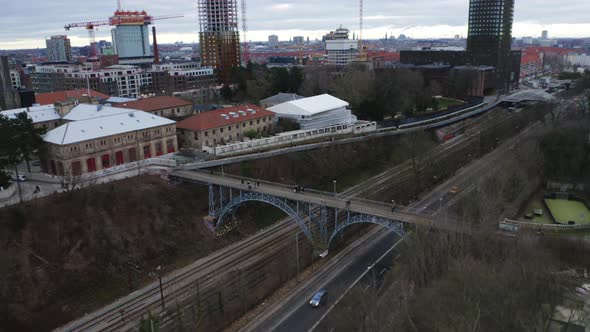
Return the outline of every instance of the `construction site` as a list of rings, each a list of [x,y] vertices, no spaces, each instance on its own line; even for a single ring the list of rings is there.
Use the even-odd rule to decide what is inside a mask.
[[[240,66],[241,62],[239,29],[238,18],[238,6],[236,0],[198,0],[198,11],[200,26],[199,40],[201,47],[201,62],[203,66],[214,67],[218,74],[220,81],[226,82],[230,79],[231,69]],[[245,15],[243,15],[243,23],[245,27]],[[243,2],[243,8],[245,8],[245,2]]]
[[[122,10],[120,0],[117,3],[117,9],[112,16],[105,20],[90,21],[71,23],[64,26],[65,30],[68,31],[73,28],[85,28],[88,32],[91,57],[97,57],[99,53],[95,36],[97,27],[102,26],[115,26],[111,31],[112,40],[114,51],[121,59],[130,58],[147,58],[151,63],[155,55],[157,59],[157,49],[155,45],[156,36],[153,28],[154,50],[153,54],[150,47],[148,26],[152,24],[156,20],[178,18],[183,16],[170,16],[154,17],[148,14],[145,10],[137,11],[132,11]]]

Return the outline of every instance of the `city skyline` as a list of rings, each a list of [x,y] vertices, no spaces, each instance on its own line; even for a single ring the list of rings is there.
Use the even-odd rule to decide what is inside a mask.
[[[324,34],[342,24],[353,32],[358,32],[358,1],[351,1],[347,7],[340,2],[329,0],[319,4],[312,0],[278,2],[271,5],[260,0],[249,0],[248,5],[248,39],[254,41],[266,41],[269,34],[276,34],[282,42],[298,35],[319,39]],[[451,38],[457,34],[466,37],[469,0],[449,0],[430,2],[388,1],[365,1],[365,22],[364,37],[368,39],[384,38],[385,34],[397,36],[402,33],[414,38]],[[45,48],[45,39],[52,35],[67,34],[62,27],[68,23],[105,19],[112,14],[116,6],[116,1],[86,4],[82,6],[70,0],[55,1],[50,3],[36,3],[31,0],[6,4],[0,22],[0,49]],[[540,36],[542,30],[549,30],[549,37],[590,37],[590,22],[584,15],[590,8],[590,4],[580,0],[569,1],[568,6],[555,6],[553,2],[545,1],[522,0],[516,2],[513,37]],[[157,22],[159,34],[157,39],[162,43],[172,43],[178,41],[189,43],[198,41],[198,25],[196,1],[176,0],[146,3],[136,0],[123,1],[123,8],[129,10],[146,10],[153,16],[184,14],[183,18]],[[73,46],[84,46],[89,43],[84,28],[67,32]],[[110,39],[110,27],[103,27],[97,31],[97,39]]]

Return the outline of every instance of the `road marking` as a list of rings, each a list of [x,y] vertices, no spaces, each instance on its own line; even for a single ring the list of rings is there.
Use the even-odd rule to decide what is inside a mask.
[[[323,320],[330,312],[355,285],[372,269],[366,269],[341,295],[326,311],[320,318],[308,331],[309,332],[313,331]],[[402,242],[406,237],[402,237],[389,249],[381,256],[375,261],[373,265],[379,262],[386,256]],[[400,256],[398,255],[396,258]]]

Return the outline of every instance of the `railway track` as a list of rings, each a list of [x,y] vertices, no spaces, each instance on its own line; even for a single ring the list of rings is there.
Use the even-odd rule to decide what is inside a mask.
[[[285,240],[293,237],[300,228],[288,218],[261,232],[208,256],[185,268],[181,269],[173,274],[162,278],[165,297],[176,298],[183,298],[182,292],[189,291],[192,284],[198,279],[201,284],[203,277],[205,283],[199,286],[205,289],[212,277],[202,276],[205,272],[211,276],[222,270],[235,270],[239,266],[258,258],[261,252],[278,252],[276,247],[285,245]],[[155,312],[160,309],[160,292],[158,283],[154,282],[144,288],[143,292],[139,293],[137,291],[124,298],[117,301],[111,305],[99,310],[96,315],[88,319],[82,318],[57,329],[57,331],[110,331],[124,329],[131,322],[135,323],[144,314],[149,311]],[[346,197],[355,197],[370,189],[361,186],[357,186],[340,194]],[[245,262],[244,257],[251,257]],[[257,253],[254,255],[246,255],[251,253]]]
[[[238,269],[242,266],[247,266],[255,264],[263,265],[268,262],[279,253],[283,252],[289,242],[299,230],[298,226],[289,219],[286,219],[246,239],[231,245],[171,274],[162,278],[164,297],[179,303],[190,300],[196,286],[205,294],[212,292],[214,287],[219,281],[216,277]],[[86,316],[60,327],[56,331],[103,331],[126,330],[135,328],[140,318],[147,312],[160,312],[160,290],[157,282],[153,282],[144,288],[116,301],[112,304],[96,311],[92,316]],[[374,177],[339,194],[344,197],[351,198],[379,190],[383,187],[388,186],[393,176],[402,179],[411,177],[412,168],[411,163],[406,162],[390,170],[381,173]],[[429,157],[435,162],[445,155],[464,148],[474,142],[470,137],[461,137],[450,143],[442,146],[430,152]],[[480,125],[484,126],[483,116]]]

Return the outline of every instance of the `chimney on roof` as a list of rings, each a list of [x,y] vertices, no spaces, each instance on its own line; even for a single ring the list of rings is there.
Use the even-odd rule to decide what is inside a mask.
[[[159,52],[156,35],[156,28],[154,25],[152,28],[153,40],[154,58],[154,63],[157,64],[160,62],[159,59]]]

